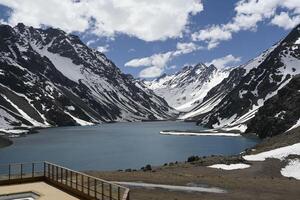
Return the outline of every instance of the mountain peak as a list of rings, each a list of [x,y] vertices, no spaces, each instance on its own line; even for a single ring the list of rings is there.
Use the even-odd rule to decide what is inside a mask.
[[[159,78],[152,81],[146,82],[146,86],[153,90],[158,95],[164,97],[167,102],[174,108],[181,111],[187,111],[193,108],[196,104],[196,102],[201,102],[203,98],[210,89],[222,81],[222,79],[228,75],[230,71],[224,72],[219,70],[214,66],[212,65],[208,67],[203,62],[198,64],[185,66],[180,70],[174,74],[170,75],[163,75]]]

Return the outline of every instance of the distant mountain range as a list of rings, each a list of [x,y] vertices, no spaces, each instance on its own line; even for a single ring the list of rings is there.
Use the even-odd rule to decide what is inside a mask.
[[[284,114],[289,115],[294,114],[289,116],[287,121],[282,120],[279,124],[286,123],[278,131],[272,130],[268,135],[277,134],[297,123],[300,116],[299,112],[289,112],[284,109],[297,111],[300,106],[299,100],[293,99],[291,95],[297,96],[300,90],[297,80],[293,80],[293,92],[284,92],[291,88],[287,85],[300,71],[300,24],[290,32],[288,36],[257,57],[251,60],[247,63],[231,70],[224,71],[216,69],[213,65],[208,67],[202,64],[197,65],[193,67],[186,67],[181,71],[173,75],[165,76],[146,84],[151,89],[158,95],[164,97],[169,104],[179,110],[188,112],[182,114],[179,118],[181,119],[194,121],[209,128],[222,128],[228,130],[236,129],[245,132],[260,132],[262,137],[268,136],[261,127],[275,129],[276,121],[268,120],[269,126],[263,126],[262,118],[274,118],[280,111],[284,119]],[[282,106],[275,109],[270,109],[272,102],[286,105],[286,107]],[[279,100],[280,96],[285,98]],[[252,125],[248,128],[247,124]],[[265,101],[268,108],[265,107]],[[252,128],[258,126],[261,128]],[[277,113],[273,113],[276,109]],[[286,95],[279,95],[282,93]],[[273,117],[270,113],[274,114]]]
[[[0,129],[5,132],[5,130],[17,127],[40,127],[74,125],[88,125],[102,122],[121,121],[154,120],[159,120],[172,118],[175,112],[164,99],[156,95],[142,84],[129,75],[124,74],[103,54],[86,46],[77,36],[68,34],[58,29],[36,29],[19,23],[15,28],[7,25],[0,25]]]
[[[89,125],[103,122],[124,121],[157,120],[175,119],[180,111],[179,119],[194,121],[206,127],[227,130],[239,130],[243,132],[255,132],[261,137],[272,136],[284,132],[300,123],[299,81],[300,65],[300,25],[296,27],[283,39],[257,57],[238,67],[225,69],[219,69],[213,65],[207,66],[202,63],[192,66],[186,66],[176,73],[171,75],[164,75],[152,81],[138,80],[129,75],[123,73],[103,54],[86,46],[78,37],[53,28],[43,29],[36,29],[19,23],[15,28],[7,25],[0,25],[0,131],[5,132],[10,129],[21,128],[76,125]]]
[[[208,91],[217,85],[225,78],[229,75],[230,69],[218,69],[213,65],[207,66],[201,63],[194,66],[186,66],[180,71],[172,75],[167,75],[165,74],[158,78],[151,81],[145,81],[146,86],[151,89],[159,96],[163,97],[168,103],[171,106],[179,111],[189,111],[202,102],[203,98],[207,95]]]

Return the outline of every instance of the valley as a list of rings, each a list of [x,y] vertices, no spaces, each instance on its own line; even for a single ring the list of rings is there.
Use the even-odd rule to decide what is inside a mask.
[[[290,199],[300,194],[294,189],[299,187],[299,181],[288,179],[283,176],[290,176],[297,179],[298,175],[291,171],[298,162],[300,151],[292,150],[299,140],[299,88],[300,45],[297,41],[300,37],[300,26],[293,29],[287,37],[244,65],[232,68],[220,69],[213,65],[199,64],[183,67],[181,71],[152,80],[139,80],[121,72],[104,54],[89,48],[76,37],[57,29],[36,29],[19,24],[15,27],[0,24],[0,70],[0,104],[1,142],[0,158],[1,162],[22,162],[34,160],[45,160],[66,165],[78,170],[91,170],[87,173],[105,178],[112,181],[131,182],[188,187],[192,184],[224,189],[225,194],[210,193],[184,192],[156,188],[154,198],[174,199],[176,195],[179,199],[195,199],[201,197],[209,199],[238,199],[242,196],[246,199],[251,199],[259,189],[264,195],[262,199],[280,199],[288,193]],[[149,189],[139,186],[130,186],[135,199],[149,199]],[[278,159],[271,152],[281,147],[287,148],[286,157]],[[264,161],[255,161],[255,155],[261,152],[272,156]],[[288,189],[274,194],[274,189],[283,184],[289,185]],[[216,169],[212,167],[221,167],[226,169]],[[34,135],[27,135],[35,132],[40,132]],[[255,182],[251,187],[248,183]],[[171,179],[164,178],[172,175]],[[241,195],[247,192],[248,196]]]

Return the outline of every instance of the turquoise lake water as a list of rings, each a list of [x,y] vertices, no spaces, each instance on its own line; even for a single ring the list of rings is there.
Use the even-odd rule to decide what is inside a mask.
[[[34,134],[19,138],[13,139],[14,144],[6,148],[0,149],[0,163],[24,162],[41,161],[45,160],[78,170],[114,170],[131,168],[138,169],[147,164],[156,165],[161,165],[167,162],[184,161],[191,155],[227,155],[239,153],[245,149],[254,145],[259,141],[257,139],[241,137],[192,136],[178,136],[162,135],[158,133],[163,130],[203,130],[203,128],[190,122],[167,121],[161,122],[146,122],[116,123],[104,124],[95,126],[77,127],[67,127],[43,129],[38,134]]]

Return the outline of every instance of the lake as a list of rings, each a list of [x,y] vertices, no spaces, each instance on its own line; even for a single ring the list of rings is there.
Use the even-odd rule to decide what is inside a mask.
[[[147,164],[156,165],[161,165],[167,162],[184,161],[191,155],[209,155],[216,154],[227,155],[239,153],[245,149],[254,145],[258,142],[258,139],[239,137],[195,136],[180,136],[162,135],[158,133],[163,130],[189,130],[198,131],[204,129],[190,122],[170,121],[165,121],[161,122],[145,122],[117,123],[103,124],[95,126],[75,127],[68,127],[52,128],[40,130],[40,133],[13,139],[14,144],[6,148],[0,149],[0,163],[43,161],[45,160],[77,170],[114,170],[131,168],[138,169]]]

